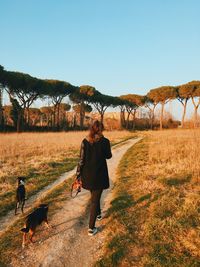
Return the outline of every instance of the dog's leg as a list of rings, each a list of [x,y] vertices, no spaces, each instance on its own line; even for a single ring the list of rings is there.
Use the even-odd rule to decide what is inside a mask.
[[[30,237],[30,242],[33,243],[33,237],[35,232],[33,231],[35,230],[31,230],[29,231]]]
[[[26,247],[25,246],[26,240],[26,233],[23,233],[23,235],[22,248]]]
[[[19,202],[16,202],[15,209],[15,216],[17,214],[17,210],[19,207]]]
[[[27,232],[23,232],[23,235],[22,248],[26,247],[25,246],[27,234]],[[26,228],[26,224],[24,224],[24,228]]]
[[[24,212],[25,198],[24,200],[23,198],[22,203],[21,210],[23,214]]]
[[[45,224],[47,228],[50,228],[47,217],[45,220]]]

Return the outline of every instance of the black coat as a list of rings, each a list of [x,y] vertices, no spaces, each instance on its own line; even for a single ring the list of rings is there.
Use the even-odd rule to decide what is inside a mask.
[[[109,178],[107,164],[106,159],[110,159],[112,156],[110,144],[110,141],[106,138],[102,136],[102,137],[98,139],[94,142],[93,143],[89,142],[86,138],[82,141],[80,153],[80,160],[77,169],[77,173],[76,175],[78,179],[81,179],[83,188],[90,190],[106,189],[109,188]]]

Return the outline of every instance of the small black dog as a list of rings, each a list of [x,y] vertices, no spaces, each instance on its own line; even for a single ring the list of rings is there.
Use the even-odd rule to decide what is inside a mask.
[[[46,225],[49,229],[48,218],[47,220],[48,208],[48,204],[41,204],[41,205],[26,217],[26,221],[24,226],[25,227],[20,230],[23,232],[23,238],[22,247],[24,247],[26,242],[26,236],[28,232],[30,236],[30,241],[33,242],[33,237],[35,233],[37,226],[38,226],[43,222],[45,222]]]
[[[17,214],[17,210],[19,207],[21,203],[21,210],[23,214],[23,211],[25,203],[26,198],[25,181],[25,177],[19,177],[17,178],[18,182],[18,186],[16,192],[16,202],[15,211],[15,215]]]

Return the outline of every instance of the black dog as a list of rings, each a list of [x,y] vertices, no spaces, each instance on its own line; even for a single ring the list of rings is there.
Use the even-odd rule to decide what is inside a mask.
[[[21,210],[23,214],[24,204],[25,206],[26,195],[25,184],[24,186],[25,182],[25,178],[23,177],[19,177],[17,178],[18,182],[18,185],[16,193],[16,202],[15,211],[15,215],[17,214],[17,210],[19,207],[21,203]]]
[[[25,227],[20,230],[23,232],[23,238],[22,247],[24,247],[26,242],[26,236],[28,232],[30,236],[30,241],[33,242],[33,237],[35,233],[37,226],[38,226],[43,222],[45,222],[46,225],[49,229],[48,218],[47,220],[48,208],[48,204],[41,204],[40,206],[26,217],[26,221],[24,226]]]

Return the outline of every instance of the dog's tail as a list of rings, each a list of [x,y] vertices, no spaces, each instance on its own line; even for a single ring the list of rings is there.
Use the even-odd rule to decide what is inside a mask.
[[[29,232],[29,228],[27,227],[25,227],[20,230],[24,233],[28,233]]]

